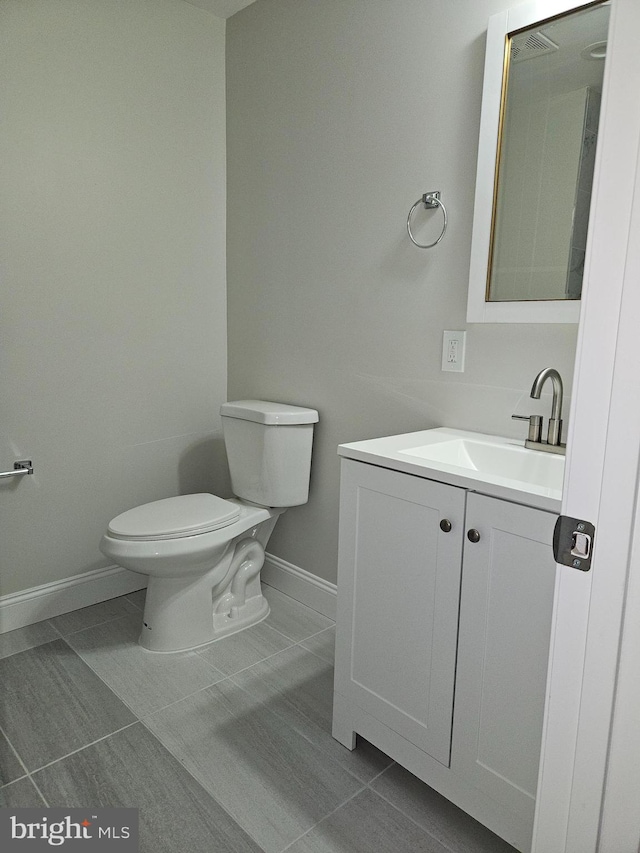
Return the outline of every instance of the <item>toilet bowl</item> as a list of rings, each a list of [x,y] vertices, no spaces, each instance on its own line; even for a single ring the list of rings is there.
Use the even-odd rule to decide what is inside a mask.
[[[260,576],[265,549],[278,517],[289,507],[307,502],[313,425],[319,419],[316,410],[254,400],[224,404],[221,410],[233,489],[237,497],[225,499],[206,493],[172,497],[133,508],[112,519],[100,544],[100,550],[121,567],[149,576],[140,645],[151,651],[170,652],[191,649],[258,623],[269,614],[269,606],[261,591]]]
[[[224,500],[208,493],[165,499],[123,513],[111,522],[100,546],[103,553],[125,568],[149,576],[140,644],[152,651],[175,651],[193,648],[256,623],[268,615],[269,607],[261,592],[259,575],[264,559],[264,549],[279,514],[285,511],[246,505],[237,500]],[[195,532],[188,527],[189,510],[202,525],[208,508],[211,528]],[[172,518],[183,521],[183,529]]]

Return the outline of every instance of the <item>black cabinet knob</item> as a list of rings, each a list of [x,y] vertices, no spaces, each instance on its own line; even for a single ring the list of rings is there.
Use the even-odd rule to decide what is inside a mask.
[[[479,542],[481,537],[480,533],[477,529],[473,529],[468,530],[467,534],[467,538],[473,543]]]
[[[447,519],[442,519],[440,522],[440,528],[443,532],[448,533],[452,530],[452,523]]]

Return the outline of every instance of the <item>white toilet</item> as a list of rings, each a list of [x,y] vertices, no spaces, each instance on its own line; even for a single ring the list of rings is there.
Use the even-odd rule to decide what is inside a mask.
[[[112,520],[100,544],[100,551],[120,566],[149,576],[140,645],[151,651],[171,652],[193,648],[257,623],[269,614],[269,606],[261,591],[260,572],[264,559],[264,550],[279,515],[288,507],[304,504],[308,498],[313,426],[318,420],[317,410],[270,402],[247,400],[222,404],[221,414],[233,491],[237,497],[228,500],[209,494],[193,494],[160,500],[128,510]]]

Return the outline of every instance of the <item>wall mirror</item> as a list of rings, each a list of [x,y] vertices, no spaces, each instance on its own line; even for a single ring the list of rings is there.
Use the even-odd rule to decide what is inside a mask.
[[[611,0],[581,3],[549,0],[538,0],[491,17],[488,27],[475,205],[467,321],[472,322],[578,322],[582,284]]]

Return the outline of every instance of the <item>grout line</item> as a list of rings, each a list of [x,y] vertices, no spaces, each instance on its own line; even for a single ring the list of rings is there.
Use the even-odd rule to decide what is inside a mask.
[[[233,677],[245,672],[250,669],[276,657],[284,652],[294,648],[296,644],[295,643],[287,647],[250,664],[226,676],[225,680],[234,678]]]
[[[368,787],[371,787],[372,784],[384,774],[398,763],[390,759],[390,764],[378,772],[367,784]]]
[[[290,645],[254,662],[244,667],[229,674],[225,674],[225,679],[230,678],[256,666],[269,660],[293,648],[298,644],[290,641]]]
[[[329,621],[335,626],[335,620],[321,612],[310,607],[302,602],[283,592],[275,587],[270,586],[262,581],[260,586],[265,587],[271,592],[268,594],[275,593],[275,601],[279,596],[287,600],[282,602],[284,607],[288,607],[288,602],[293,602],[293,609],[300,607],[303,613],[306,611],[315,616],[319,616]],[[263,588],[262,593],[268,602],[268,595],[265,595]]]
[[[48,619],[46,620],[42,620],[44,621],[50,626],[57,636],[56,638],[62,638],[62,635],[58,628],[54,625],[52,619]]]
[[[21,766],[24,770],[24,774],[16,779],[11,781],[18,781],[18,779],[22,779],[29,775],[29,771],[26,765],[4,729],[0,725],[0,734],[4,737],[10,748],[13,752],[16,758]]]
[[[401,814],[408,820],[442,847],[444,851],[448,851],[448,853],[459,853],[456,848],[450,847],[448,843],[434,835],[425,827],[398,805],[390,800],[390,799],[379,791],[369,787],[373,781],[372,779],[368,786],[373,794],[377,795],[389,805]],[[479,849],[477,853],[483,853]],[[379,778],[380,774],[374,778]]]
[[[335,625],[330,625],[318,631],[299,641],[300,643],[304,643],[319,636],[324,633],[335,630]]]
[[[363,792],[367,787],[367,785],[363,785],[362,787],[346,799],[304,832],[286,845],[280,853],[284,853],[288,850],[301,839],[309,834],[314,829],[329,818],[338,811],[348,804],[352,800]]]
[[[68,631],[66,633],[62,633],[55,625],[53,626],[63,639],[70,637],[82,632],[98,628],[133,615],[137,616],[143,612],[132,603],[128,602],[136,609],[133,611],[126,611],[90,625]],[[93,607],[97,605],[89,605]]]
[[[8,661],[15,656],[28,653],[64,639],[62,636],[57,636],[36,645],[21,649],[11,654],[0,657],[0,664],[4,661]],[[21,630],[20,628],[15,630]]]
[[[226,676],[213,683],[202,687],[182,697],[168,703],[168,704],[140,716],[139,720],[144,723],[148,719],[188,699],[192,698],[200,693],[217,686],[225,681],[229,680],[232,676]]]
[[[321,660],[326,664],[330,666],[335,670],[335,658],[331,660],[318,652],[312,649],[308,649],[303,643],[307,641],[303,641],[303,642],[299,644],[305,651],[317,658]]]
[[[31,773],[24,762],[13,744],[2,727],[0,727],[0,733],[3,735],[9,746],[14,753],[18,761],[25,771],[25,775],[21,776],[6,785],[10,785],[14,782],[20,781],[27,778],[35,788],[47,808],[50,806],[47,800],[33,778]]]
[[[293,638],[286,634],[281,630],[275,627],[268,622],[269,617],[267,616],[265,621],[265,625],[288,641],[290,644],[295,645],[302,641]]]
[[[45,804],[45,805],[48,809],[50,806],[48,801],[44,796],[40,788],[35,781],[30,775],[29,777],[31,782],[35,788],[41,798]]]
[[[306,642],[307,640],[317,636],[322,633],[335,629],[335,622],[334,624],[329,625],[310,635],[305,639],[299,642]]]
[[[291,641],[291,645],[284,648],[246,666],[228,675],[226,675],[224,680],[232,679],[236,676],[260,664],[270,660],[296,647],[300,647],[305,652],[310,654],[326,663],[330,663],[325,659],[311,650],[306,648],[303,644],[307,640],[302,640],[300,641]]]
[[[299,642],[287,636],[277,629],[267,624],[265,620],[261,620],[263,621],[255,624],[257,625],[251,625],[246,628],[213,640],[208,643],[192,649],[196,654],[201,655],[205,653],[212,648],[216,648],[216,644],[220,643],[229,638],[240,635],[245,630],[250,630],[258,625],[264,625],[276,633],[289,643],[288,648],[298,643]],[[266,657],[274,656],[272,654]],[[273,654],[279,653],[278,651]],[[283,651],[284,649],[278,650]]]
[[[141,720],[137,719],[132,722],[99,738],[72,751],[48,763],[37,768],[28,774],[31,775],[38,773],[70,757],[113,736],[141,722]]]

